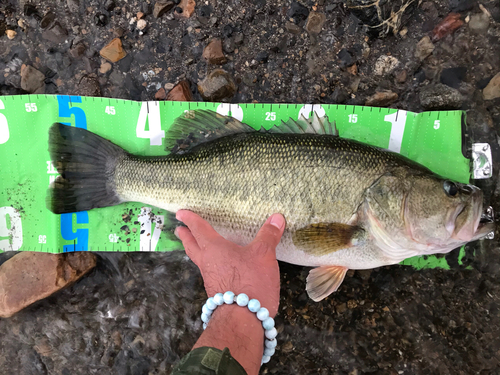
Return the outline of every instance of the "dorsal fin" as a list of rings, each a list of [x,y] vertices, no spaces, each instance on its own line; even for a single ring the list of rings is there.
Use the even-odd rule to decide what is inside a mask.
[[[192,110],[187,112],[175,119],[165,138],[165,149],[173,153],[181,154],[202,143],[233,134],[254,132],[256,130],[250,126],[230,116],[224,116],[209,110]],[[279,126],[275,126],[268,130],[261,129],[259,131],[273,133],[304,134],[322,134],[337,135],[335,124],[330,123],[326,116],[321,118],[314,112],[313,116],[309,120],[302,117],[296,121],[290,118],[286,123],[282,121]]]

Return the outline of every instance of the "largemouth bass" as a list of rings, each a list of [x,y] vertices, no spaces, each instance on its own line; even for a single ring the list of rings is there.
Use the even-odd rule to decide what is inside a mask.
[[[48,208],[59,214],[93,209],[133,201],[175,212],[181,209],[192,210],[204,218],[224,237],[241,245],[250,243],[267,217],[276,212],[283,213],[287,223],[283,237],[276,250],[278,260],[300,265],[313,267],[307,279],[307,291],[312,300],[319,301],[335,291],[342,282],[348,269],[368,269],[398,263],[411,256],[448,252],[466,243],[483,237],[493,229],[493,223],[480,223],[483,203],[481,189],[441,178],[427,169],[400,155],[338,137],[332,124],[315,116],[311,120],[289,121],[266,132],[258,132],[237,120],[208,111],[191,111],[178,118],[167,135],[166,142],[171,151],[167,156],[145,157],[131,155],[120,147],[86,130],[56,123],[49,130],[49,149],[52,160],[60,175],[49,189]]]

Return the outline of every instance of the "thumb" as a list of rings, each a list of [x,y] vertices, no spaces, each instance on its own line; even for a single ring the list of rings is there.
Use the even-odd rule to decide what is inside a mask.
[[[270,216],[266,221],[257,234],[255,238],[252,242],[252,244],[260,243],[261,246],[265,244],[266,250],[270,249],[274,252],[275,248],[279,243],[283,234],[286,224],[285,218],[281,214],[277,213]]]

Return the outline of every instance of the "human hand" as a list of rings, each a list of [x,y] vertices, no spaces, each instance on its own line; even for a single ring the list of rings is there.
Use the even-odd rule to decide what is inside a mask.
[[[280,214],[274,214],[268,218],[252,242],[244,247],[235,244],[225,239],[214,230],[208,223],[195,213],[187,210],[179,210],[175,216],[188,227],[178,227],[175,232],[177,236],[182,242],[189,257],[200,269],[208,296],[211,297],[218,293],[232,290],[235,294],[244,293],[251,299],[258,299],[263,307],[268,309],[271,317],[275,316],[278,310],[280,285],[279,269],[276,257],[276,247],[280,241],[285,227],[285,218]]]

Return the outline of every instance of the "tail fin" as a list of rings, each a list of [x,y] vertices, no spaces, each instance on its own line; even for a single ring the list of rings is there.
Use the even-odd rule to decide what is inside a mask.
[[[116,192],[114,181],[115,167],[127,154],[122,148],[99,136],[84,129],[64,125],[56,122],[49,128],[49,150],[52,161],[60,174],[49,189],[46,202],[48,209],[57,214],[68,213],[115,205],[122,202]]]

